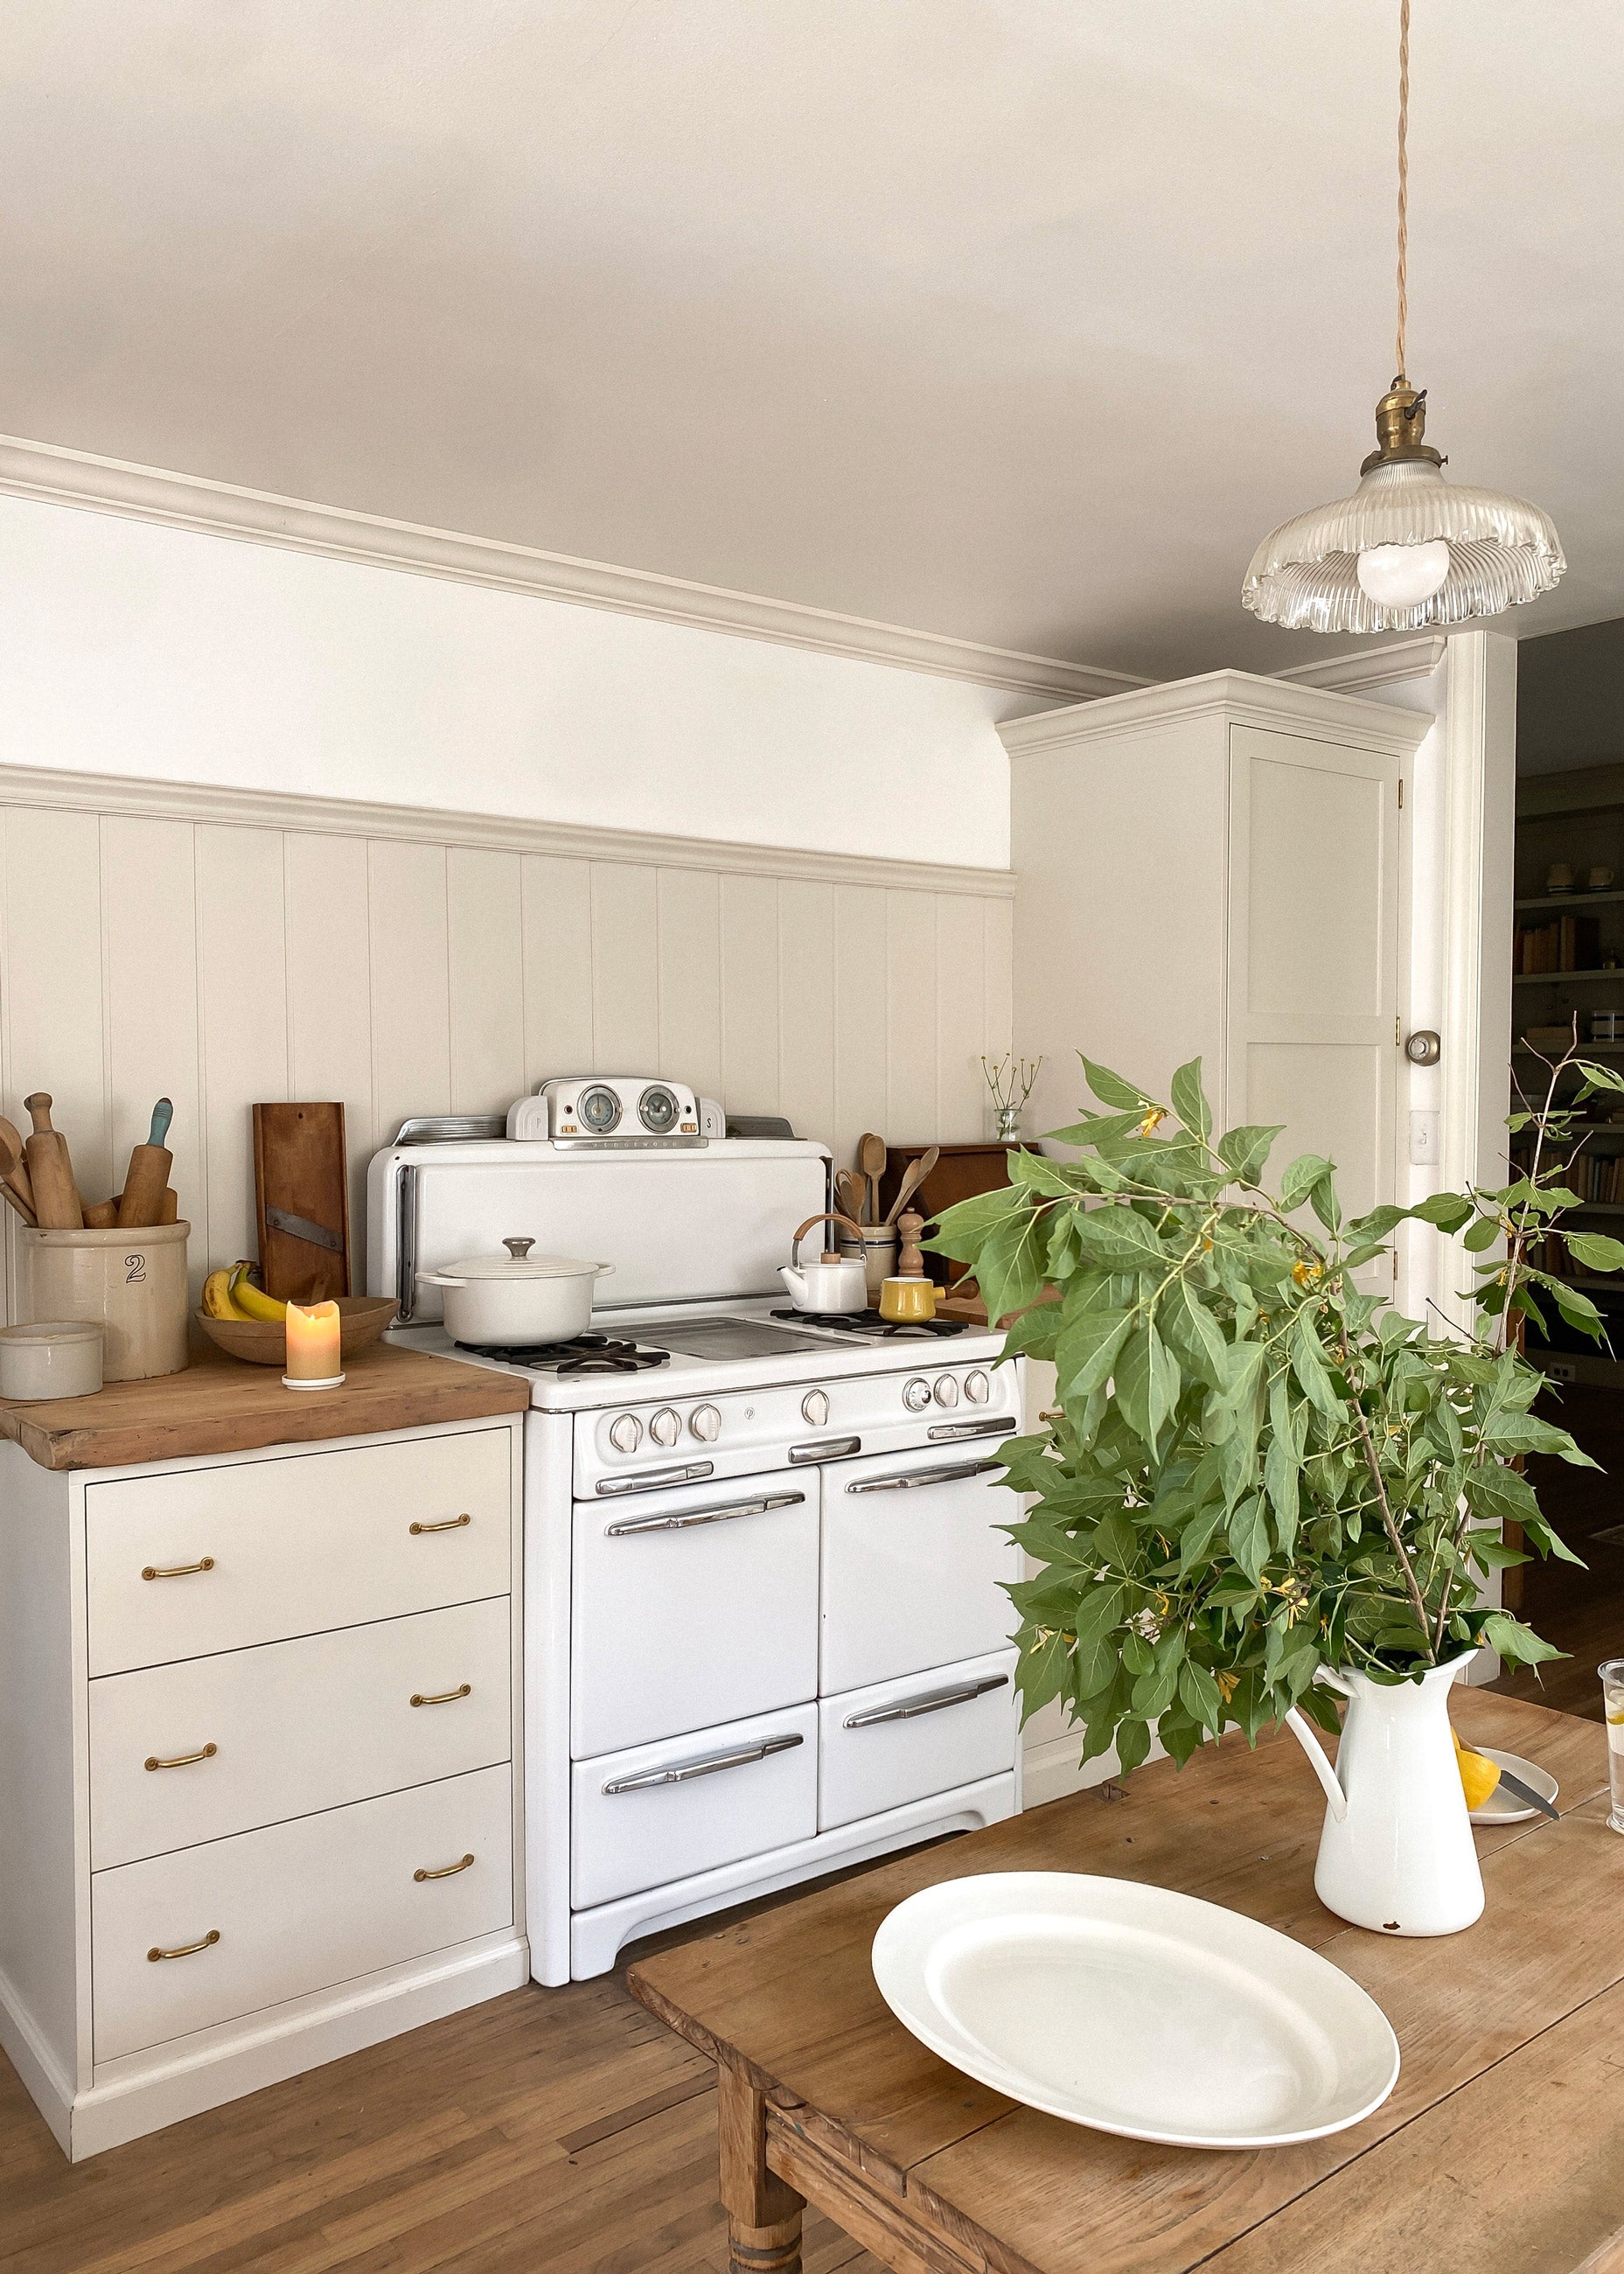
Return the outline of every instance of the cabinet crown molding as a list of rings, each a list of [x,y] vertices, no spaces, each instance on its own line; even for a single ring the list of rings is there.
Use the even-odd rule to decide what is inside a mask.
[[[1430,715],[1354,697],[1227,669],[1195,677],[1141,688],[1124,694],[1006,722],[997,730],[1012,759],[1142,732],[1146,727],[1213,717],[1263,729],[1354,742],[1408,756],[1419,745],[1432,721]]]
[[[0,433],[0,494],[97,511],[190,531],[633,615],[997,688],[1023,696],[1088,701],[1147,683],[1129,674],[660,575],[270,493]]]

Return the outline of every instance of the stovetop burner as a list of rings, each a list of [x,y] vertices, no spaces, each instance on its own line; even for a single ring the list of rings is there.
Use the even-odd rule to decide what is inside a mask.
[[[526,1345],[492,1346],[459,1343],[454,1345],[472,1354],[570,1375],[633,1374],[668,1365],[670,1352],[590,1332],[562,1342]]]
[[[786,1308],[773,1310],[771,1315],[777,1320],[793,1321],[807,1329],[828,1329],[870,1337],[908,1339],[914,1337],[934,1338],[951,1337],[968,1330],[970,1321],[938,1319],[900,1322],[887,1321],[876,1309],[846,1314],[806,1314]]]

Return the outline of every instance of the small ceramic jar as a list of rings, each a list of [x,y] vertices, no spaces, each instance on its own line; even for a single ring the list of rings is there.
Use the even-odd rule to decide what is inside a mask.
[[[21,1401],[79,1397],[97,1393],[102,1387],[104,1329],[100,1323],[74,1321],[46,1321],[0,1329],[0,1397]]]

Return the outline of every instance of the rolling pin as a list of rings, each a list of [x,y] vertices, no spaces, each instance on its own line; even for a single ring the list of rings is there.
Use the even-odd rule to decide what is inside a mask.
[[[148,1140],[133,1147],[117,1210],[117,1226],[122,1229],[156,1225],[158,1222],[173,1157],[164,1144],[173,1114],[172,1101],[163,1096],[154,1108]]]
[[[26,1167],[23,1140],[14,1126],[0,1116],[0,1185],[8,1199],[30,1224],[35,1222],[32,1189]]]
[[[109,1200],[85,1207],[85,1222],[86,1229],[111,1229],[118,1227],[118,1214],[122,1195],[115,1195]],[[154,1222],[159,1225],[173,1224],[178,1221],[177,1197],[172,1188],[166,1186],[159,1199],[159,1211]]]
[[[27,1173],[34,1197],[35,1219],[41,1229],[75,1230],[83,1229],[83,1213],[65,1138],[50,1126],[51,1096],[37,1091],[23,1101],[33,1119],[33,1130],[26,1141]]]

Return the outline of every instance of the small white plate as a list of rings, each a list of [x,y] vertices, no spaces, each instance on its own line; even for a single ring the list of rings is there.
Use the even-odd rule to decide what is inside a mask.
[[[1358,2123],[1389,2095],[1399,2074],[1399,2047],[1388,2021],[1366,1992],[1320,1954],[1246,1916],[1171,1890],[1104,1877],[1038,1872],[979,1875],[943,1882],[905,1900],[881,1924],[871,1955],[877,1987],[898,2021],[943,2059],[1007,2097],[1065,2120],[1133,2139],[1205,2149],[1257,2149],[1311,2140]]]
[[[1514,1774],[1547,1801],[1553,1803],[1560,1788],[1557,1781],[1540,1766],[1515,1754],[1486,1746],[1474,1748],[1486,1758]],[[1498,1786],[1481,1808],[1470,1812],[1470,1819],[1474,1825],[1484,1826],[1520,1822],[1534,1818],[1538,1813]]]

